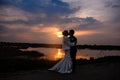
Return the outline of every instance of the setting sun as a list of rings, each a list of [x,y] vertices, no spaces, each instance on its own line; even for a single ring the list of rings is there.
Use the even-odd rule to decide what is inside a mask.
[[[56,35],[57,33],[57,37],[60,37],[58,38],[62,37],[62,32],[57,32]]]

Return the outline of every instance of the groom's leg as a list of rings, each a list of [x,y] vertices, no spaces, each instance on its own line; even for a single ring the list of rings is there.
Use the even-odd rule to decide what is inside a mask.
[[[73,72],[75,72],[76,64],[76,50],[73,50]]]
[[[73,72],[75,72],[76,63],[76,59],[75,58],[77,57],[74,56],[72,63],[73,61]]]

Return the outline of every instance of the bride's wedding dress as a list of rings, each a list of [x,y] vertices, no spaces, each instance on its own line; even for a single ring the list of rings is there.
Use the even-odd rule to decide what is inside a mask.
[[[62,59],[55,65],[51,68],[48,70],[55,71],[61,73],[71,73],[72,71],[72,64],[70,55],[70,51],[68,51],[70,50],[66,51],[65,57]]]
[[[68,37],[66,36],[64,36],[63,39],[63,43],[62,47],[65,53],[65,54],[64,58],[59,61],[58,63],[51,68],[47,70],[55,71],[61,73],[71,73],[72,71],[72,63],[70,53],[70,42]]]

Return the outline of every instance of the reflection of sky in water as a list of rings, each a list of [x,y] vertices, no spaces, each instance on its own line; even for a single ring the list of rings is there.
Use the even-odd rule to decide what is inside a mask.
[[[112,50],[111,51],[107,50],[103,51],[105,50],[96,50],[82,49],[83,50],[78,49],[77,54],[77,59],[81,58],[85,58],[89,59],[89,57],[94,57],[95,58],[107,56],[118,56],[119,55],[120,57],[120,51]],[[64,52],[60,49],[52,48],[29,48],[26,50],[33,50],[44,53],[44,55],[45,55],[47,59],[54,60],[56,60],[63,57],[64,56]]]
[[[119,52],[120,54],[120,51],[112,50],[113,51],[107,50],[90,50],[86,49],[84,50],[78,50],[78,54],[83,55],[85,55],[91,57],[97,58],[107,56],[120,56]]]

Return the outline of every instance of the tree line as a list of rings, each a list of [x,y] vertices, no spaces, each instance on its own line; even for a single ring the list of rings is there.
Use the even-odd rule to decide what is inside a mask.
[[[62,48],[62,44],[51,44],[37,43],[22,43],[8,42],[0,42],[0,47],[10,47],[20,49],[26,49],[30,47],[35,48],[43,47],[46,48],[60,48],[61,49]],[[85,49],[98,50],[120,50],[120,45],[95,45],[97,44],[93,45],[89,45],[85,44],[86,45],[77,45],[77,48],[80,49]]]

